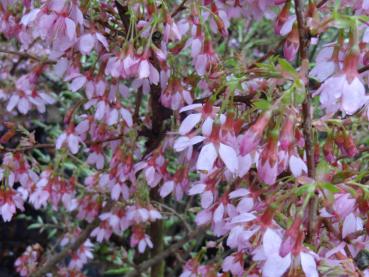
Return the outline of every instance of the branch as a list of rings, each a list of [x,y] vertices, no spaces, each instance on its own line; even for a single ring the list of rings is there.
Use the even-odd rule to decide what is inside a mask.
[[[141,87],[136,94],[135,104],[135,108],[133,116],[133,122],[137,124],[139,119],[139,112],[142,102],[143,95],[143,91]]]
[[[47,144],[36,144],[19,148],[0,148],[0,153],[3,152],[23,152],[35,149],[43,149],[54,148],[55,146],[55,144],[49,143]],[[121,139],[124,134],[119,134],[119,135],[105,139],[99,140],[90,140],[84,143],[88,146],[109,142]]]
[[[25,58],[31,59],[45,64],[55,64],[56,62],[57,61],[47,60],[46,58],[46,60],[40,57],[38,57],[32,54],[30,54],[26,52],[13,51],[13,50],[0,49],[0,53],[10,54],[12,55],[16,55],[20,57]]]
[[[189,233],[193,231],[190,225],[186,220],[183,215],[179,214],[176,210],[165,204],[157,201],[150,201],[157,205],[161,208],[165,209],[172,213],[173,215],[177,216]]]
[[[247,106],[251,106],[252,102],[250,101],[253,99],[254,95],[237,95],[239,96],[234,96],[233,99],[234,102],[246,104]],[[210,98],[211,97],[203,97],[205,98],[196,99],[195,98],[194,103],[203,103],[207,102]]]
[[[367,66],[364,66],[359,69],[358,70],[359,73],[362,73],[368,70],[369,70],[369,65],[365,65]]]
[[[309,87],[309,79],[307,75],[306,96],[302,106],[303,110],[303,130],[305,142],[305,146],[307,162],[308,172],[308,176],[314,179],[315,177],[315,171],[314,151],[312,131],[312,102],[311,95],[308,89]],[[299,52],[301,60],[301,63],[305,63],[308,64],[309,54],[308,56],[309,48],[309,41],[307,29],[303,11],[304,5],[304,0],[294,0],[295,6],[295,11],[297,20],[299,37]],[[315,194],[311,199],[309,203],[308,214],[308,232],[307,236],[309,241],[313,243],[315,242],[318,225],[317,226],[318,220],[317,216],[319,205],[318,198]]]
[[[115,5],[118,11],[119,16],[122,22],[126,32],[128,32],[130,23],[130,17],[128,13],[128,6],[126,5],[122,5],[119,1],[115,0]]]
[[[320,8],[325,5],[328,1],[329,0],[323,0],[319,2],[316,6],[318,8]]]
[[[67,246],[60,252],[48,258],[47,260],[37,271],[30,275],[32,277],[40,277],[44,276],[53,269],[56,264],[60,262],[72,252],[76,251],[86,240],[90,235],[93,230],[99,225],[99,219],[97,218],[91,223],[85,227],[85,228],[77,239],[71,244]]]
[[[158,263],[175,252],[179,249],[187,242],[190,240],[195,238],[206,230],[206,227],[201,227],[186,235],[186,236],[177,242],[171,245],[165,250],[148,260],[144,262],[143,262],[137,266],[137,270],[126,275],[126,277],[142,276],[139,273],[143,272],[148,269],[152,266]]]
[[[257,67],[258,64],[263,62],[273,55],[277,53],[278,50],[279,52],[280,47],[284,44],[285,40],[286,39],[282,39],[278,44],[276,47],[274,47],[268,51],[265,55],[259,58],[253,63],[248,66],[247,69],[253,69],[253,68]]]
[[[175,17],[178,13],[185,9],[186,9],[185,5],[187,1],[188,0],[182,0],[182,1],[178,7],[172,12],[171,17]]]

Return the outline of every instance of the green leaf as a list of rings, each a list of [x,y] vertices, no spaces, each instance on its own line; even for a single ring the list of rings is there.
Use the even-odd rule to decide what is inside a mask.
[[[52,229],[48,235],[48,238],[51,238],[55,236],[57,232],[57,229]]]
[[[333,176],[332,181],[333,184],[336,184],[344,182],[345,180],[353,176],[354,174],[353,172],[349,171],[345,170],[347,171],[342,171],[337,173],[337,174]]]
[[[116,269],[112,269],[105,271],[104,275],[105,274],[114,275],[118,275],[130,272],[131,270],[132,272],[132,268],[128,267],[123,267]]]
[[[267,100],[263,99],[259,99],[253,102],[253,106],[257,109],[264,111],[266,111],[270,109],[271,105]]]
[[[297,196],[301,196],[307,192],[308,192],[311,186],[311,184],[306,184],[296,189],[296,194]]]
[[[334,185],[330,183],[320,183],[319,185],[320,187],[329,191],[333,193],[337,193],[341,191]]]
[[[34,223],[30,225],[26,228],[30,230],[33,229],[37,229],[41,227],[41,224],[37,223]]]
[[[284,71],[290,74],[295,77],[298,76],[298,75],[295,69],[287,60],[283,59],[279,59],[279,63],[283,71]]]

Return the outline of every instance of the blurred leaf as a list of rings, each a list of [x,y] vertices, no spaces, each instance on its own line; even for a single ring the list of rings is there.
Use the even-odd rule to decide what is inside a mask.
[[[253,106],[257,109],[264,111],[266,111],[270,109],[271,105],[268,100],[263,99],[259,99],[253,102]]]
[[[320,183],[319,186],[333,193],[337,193],[341,191],[334,185],[330,183]]]

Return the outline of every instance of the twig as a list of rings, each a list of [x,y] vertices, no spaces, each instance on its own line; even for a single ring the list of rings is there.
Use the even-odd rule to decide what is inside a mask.
[[[115,0],[115,5],[118,11],[119,16],[122,22],[126,32],[128,32],[130,23],[130,17],[128,13],[128,7],[126,3],[126,5],[122,5],[119,1]]]
[[[85,227],[85,228],[77,239],[71,244],[67,246],[60,252],[54,255],[47,259],[47,260],[37,271],[30,275],[32,277],[41,277],[45,275],[52,270],[55,265],[59,262],[60,262],[67,256],[72,252],[76,251],[86,240],[90,235],[93,230],[98,226],[100,221],[99,219],[95,219],[94,221]]]
[[[278,44],[277,46],[271,49],[263,56],[258,59],[253,63],[248,66],[247,69],[252,69],[256,67],[257,65],[258,64],[263,62],[273,55],[278,51],[285,41],[285,39],[282,39]]]
[[[35,149],[41,149],[54,148],[55,146],[56,145],[51,143],[49,144],[36,144],[19,148],[0,148],[0,152],[23,152]],[[119,134],[119,135],[109,138],[100,140],[90,140],[86,142],[84,143],[89,146],[113,141],[118,140],[122,138],[123,134]]]
[[[328,1],[329,0],[323,0],[319,2],[316,7],[319,8],[320,8],[325,5]]]
[[[365,65],[367,66],[364,66],[359,69],[358,70],[359,73],[362,73],[368,70],[369,70],[369,65]]]
[[[175,17],[178,13],[185,9],[186,9],[185,5],[187,1],[188,0],[182,0],[182,1],[178,7],[172,12],[171,17]]]
[[[251,106],[251,100],[253,99],[253,95],[237,95],[239,96],[234,96],[233,99],[234,102],[246,104],[247,106]],[[206,97],[202,98],[194,100],[194,103],[203,103],[207,102],[210,98],[211,97]]]
[[[12,55],[16,55],[23,58],[27,58],[46,64],[54,64],[57,62],[55,61],[49,60],[38,57],[32,54],[30,54],[26,52],[13,51],[13,50],[0,49],[0,53],[10,54]]]
[[[143,92],[142,88],[140,88],[137,93],[136,95],[135,108],[133,116],[133,122],[137,124],[138,122],[139,116],[139,112],[141,105],[143,96]]]
[[[305,99],[303,103],[303,130],[305,142],[305,146],[307,162],[308,172],[308,176],[314,179],[315,177],[315,169],[314,152],[312,130],[312,103],[311,95],[308,90],[309,86],[309,79],[307,76],[307,88],[306,95]],[[295,11],[297,20],[299,36],[299,52],[302,64],[304,63],[308,64],[308,60],[309,44],[308,34],[303,10],[304,6],[304,0],[294,0],[295,6]],[[311,199],[309,203],[308,214],[308,233],[307,237],[310,242],[314,243],[316,239],[317,227],[318,220],[317,216],[319,201],[318,203],[318,198],[315,194]]]
[[[181,220],[184,226],[187,230],[188,232],[192,232],[193,231],[191,227],[182,215],[180,214],[175,210],[169,206],[163,203],[156,201],[150,201],[157,205],[169,211],[176,216]]]
[[[155,256],[144,262],[138,265],[137,270],[130,273],[125,276],[128,277],[141,276],[140,274],[152,266],[156,264],[172,254],[172,253],[176,251],[184,245],[185,243],[201,234],[201,233],[205,232],[206,228],[207,227],[201,227],[186,235],[186,236],[177,242],[168,247],[168,248]]]

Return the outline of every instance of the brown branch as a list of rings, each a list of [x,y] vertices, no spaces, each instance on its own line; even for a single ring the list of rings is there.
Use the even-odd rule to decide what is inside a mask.
[[[318,8],[320,8],[326,4],[329,0],[323,0],[319,2],[316,6]]]
[[[176,9],[172,12],[171,17],[174,17],[183,10],[186,9],[185,5],[188,0],[182,0],[182,1]]]
[[[173,215],[177,216],[184,226],[189,233],[193,231],[190,225],[186,220],[183,215],[179,214],[176,210],[167,205],[163,203],[158,201],[152,201],[154,200],[150,201],[155,204],[161,208],[165,209],[172,213]]]
[[[251,106],[252,102],[250,101],[253,99],[254,95],[237,95],[239,96],[234,96],[233,99],[234,102],[246,104],[247,106]],[[211,97],[203,97],[205,98],[196,99],[195,98],[194,103],[203,103],[207,102],[210,98]]]
[[[277,53],[277,52],[283,44],[285,41],[285,39],[282,39],[278,44],[276,47],[274,47],[271,49],[263,56],[258,59],[253,63],[248,66],[247,69],[251,69],[255,68],[258,64],[263,62],[273,55]]]
[[[188,234],[185,237],[175,243],[171,245],[163,251],[159,253],[155,256],[144,262],[138,265],[136,271],[134,271],[126,275],[126,277],[142,276],[139,274],[145,271],[154,265],[160,262],[175,252],[179,249],[187,242],[190,240],[195,238],[204,232],[205,232],[206,228],[207,227],[201,227]]]
[[[119,1],[115,0],[115,5],[118,11],[119,16],[122,22],[126,32],[128,32],[130,23],[130,17],[128,13],[128,7],[126,3],[126,5],[122,5]]]
[[[87,225],[77,239],[71,244],[67,246],[60,252],[48,258],[46,262],[36,271],[32,274],[29,276],[34,277],[40,277],[44,276],[53,269],[56,264],[62,261],[72,252],[76,251],[86,240],[90,235],[94,229],[98,226],[100,221],[99,219],[95,219],[93,222]]]
[[[143,92],[142,88],[140,88],[137,93],[136,95],[135,108],[133,116],[133,122],[137,124],[138,122],[139,116],[139,112],[141,105],[143,96]]]
[[[362,73],[368,70],[369,70],[369,65],[365,65],[367,66],[364,66],[359,69],[358,70],[359,73]]]
[[[46,60],[40,57],[38,57],[32,54],[30,54],[26,52],[13,51],[13,50],[0,49],[0,53],[3,53],[12,55],[16,55],[22,58],[26,58],[30,59],[46,64],[55,64],[56,62],[57,61],[47,60],[46,58]]]
[[[19,148],[0,148],[0,152],[23,152],[35,149],[41,149],[54,148],[55,146],[55,144],[50,143],[48,144],[37,144],[23,147]],[[90,140],[84,143],[88,146],[109,142],[121,139],[123,135],[124,134],[119,134],[119,135],[105,139],[99,140]]]
[[[311,94],[308,89],[309,87],[309,79],[307,75],[306,78],[307,82],[306,87],[306,96],[302,106],[303,110],[303,130],[305,142],[305,147],[307,162],[308,172],[308,176],[314,179],[315,177],[315,171],[314,151],[312,129],[312,98]],[[295,11],[297,20],[299,37],[299,53],[302,64],[308,64],[309,54],[308,56],[309,48],[309,36],[304,16],[304,0],[294,0],[295,6]],[[316,241],[316,237],[318,225],[318,211],[319,205],[318,198],[315,194],[310,200],[308,210],[308,232],[307,237],[310,242],[313,243]]]
[[[151,223],[150,227],[150,231],[149,233],[153,243],[153,248],[150,249],[150,256],[151,258],[155,257],[163,251],[165,246],[164,240],[165,234],[164,220],[156,220],[155,222]],[[165,267],[165,260],[163,259],[152,265],[151,264],[150,277],[164,277]],[[159,203],[163,201],[159,194],[158,188],[155,188],[150,191],[150,199],[159,202]]]

